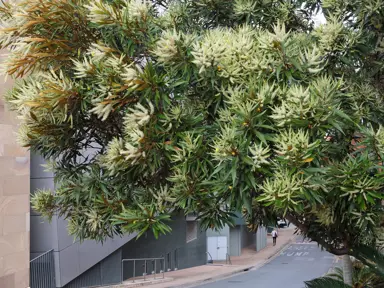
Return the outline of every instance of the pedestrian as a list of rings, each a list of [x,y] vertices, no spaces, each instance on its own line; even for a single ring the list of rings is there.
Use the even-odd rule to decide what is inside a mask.
[[[273,246],[277,245],[276,244],[276,239],[278,236],[278,234],[276,229],[274,229],[271,234],[273,239]]]

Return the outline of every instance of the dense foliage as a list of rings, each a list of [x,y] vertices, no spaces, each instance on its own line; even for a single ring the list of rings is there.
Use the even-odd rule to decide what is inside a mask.
[[[280,214],[295,224],[303,234],[315,240],[334,254],[350,253],[355,245],[375,242],[381,220],[384,179],[381,169],[384,146],[384,107],[382,86],[383,64],[384,2],[380,0],[328,0],[324,1],[242,0],[145,1],[127,0],[24,0],[16,4],[4,3],[0,6],[1,20],[0,47],[11,50],[2,68],[6,74],[19,79],[6,97],[9,107],[17,112],[22,121],[18,137],[21,144],[51,160],[48,165],[56,174],[57,191],[38,191],[32,201],[35,208],[48,218],[55,212],[69,219],[69,231],[77,237],[101,240],[120,233],[152,230],[155,235],[168,232],[167,221],[175,211],[197,214],[203,228],[219,228],[232,222],[233,212],[243,211],[251,229]],[[320,12],[326,16],[326,24],[316,26],[313,19]]]
[[[332,272],[322,277],[305,282],[306,288],[330,288],[328,287],[337,288],[337,287],[344,288],[379,288],[384,287],[384,273],[383,275],[384,267],[383,256],[382,251],[377,250],[370,247],[362,247],[358,248],[364,254],[365,262],[371,264],[367,266],[356,260],[353,262],[352,275],[353,275],[352,282],[352,286],[344,283],[343,269],[339,267],[335,267]],[[369,252],[367,255],[367,249]]]

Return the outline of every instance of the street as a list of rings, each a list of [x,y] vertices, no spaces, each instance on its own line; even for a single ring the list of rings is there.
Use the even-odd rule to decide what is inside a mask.
[[[300,288],[304,287],[304,281],[319,277],[325,274],[333,266],[336,259],[333,255],[321,250],[315,242],[307,243],[301,243],[301,241],[296,241],[296,243],[290,245],[274,259],[259,269],[246,272],[239,275],[199,286],[202,288],[230,288],[234,287],[245,288],[276,288],[280,287],[289,288]]]

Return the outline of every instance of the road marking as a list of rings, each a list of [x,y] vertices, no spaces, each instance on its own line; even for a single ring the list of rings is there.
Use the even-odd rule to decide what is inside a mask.
[[[285,256],[284,255],[288,257],[294,256],[297,257],[304,257],[309,255],[311,253],[307,252],[302,252],[288,251],[290,252],[286,251],[284,251],[280,253],[281,256]]]

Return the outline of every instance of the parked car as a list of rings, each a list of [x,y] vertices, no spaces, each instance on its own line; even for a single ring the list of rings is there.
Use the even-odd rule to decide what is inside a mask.
[[[287,221],[286,223],[285,219],[283,219],[277,218],[277,224],[279,228],[283,228],[287,226]]]

